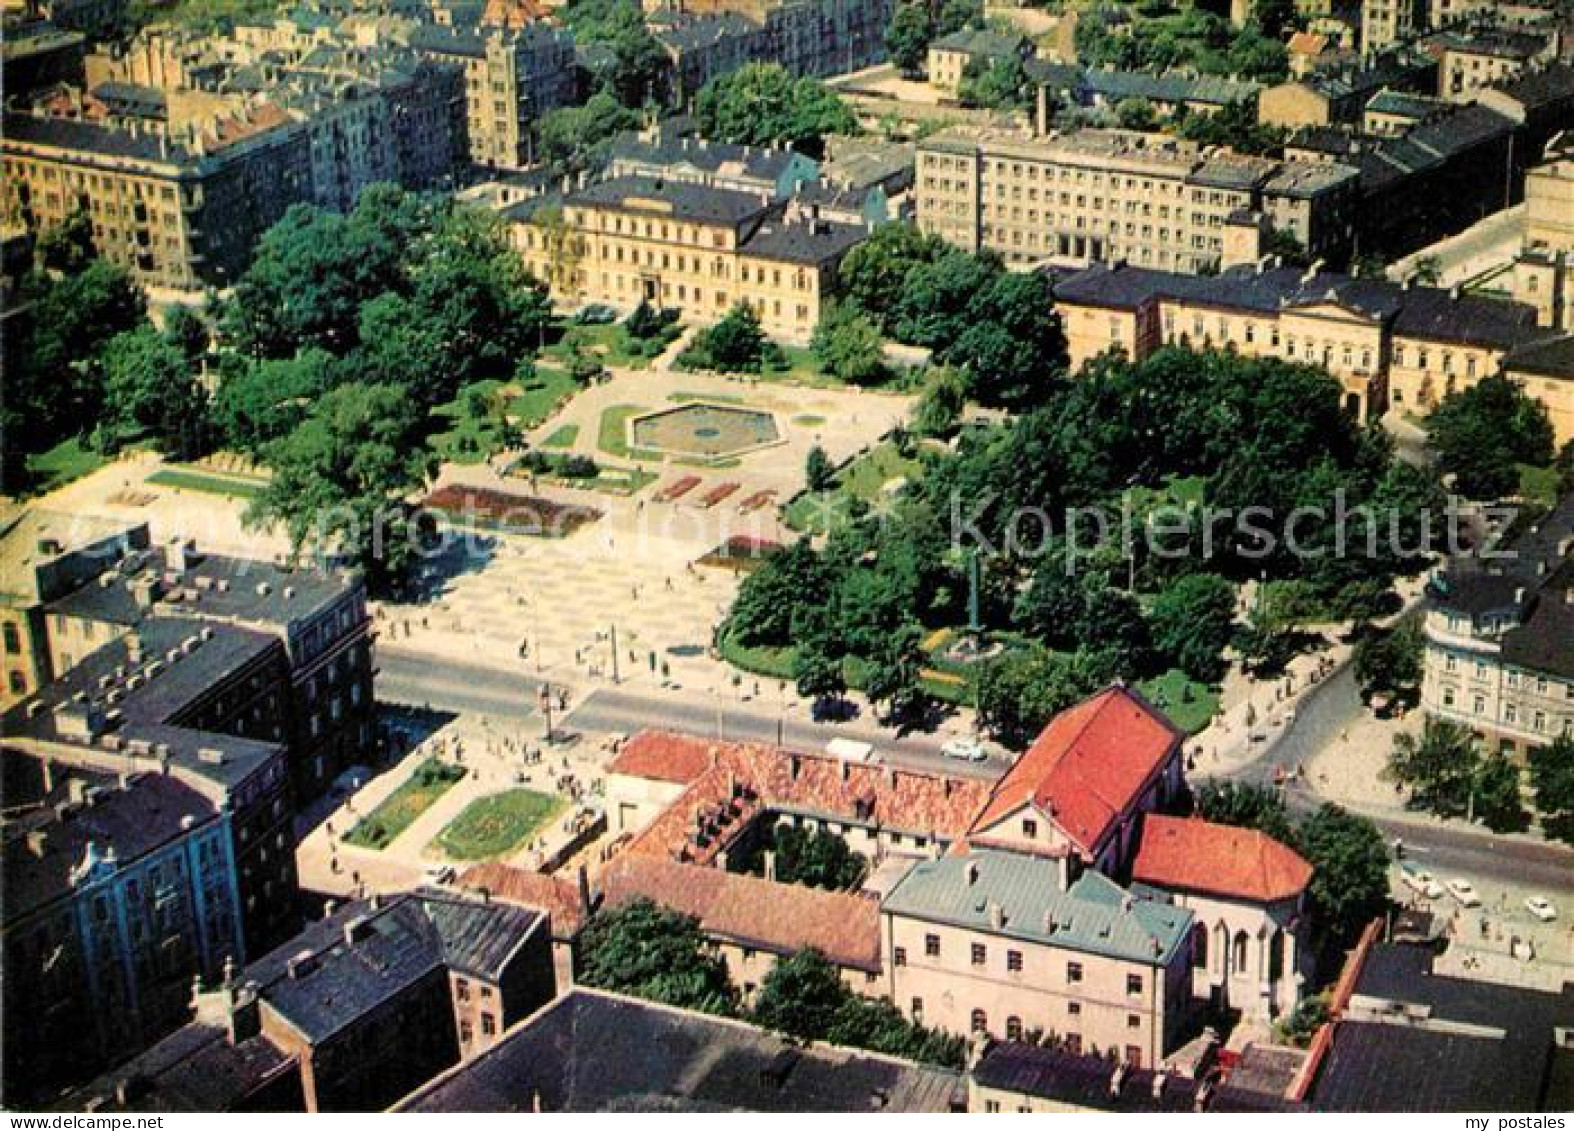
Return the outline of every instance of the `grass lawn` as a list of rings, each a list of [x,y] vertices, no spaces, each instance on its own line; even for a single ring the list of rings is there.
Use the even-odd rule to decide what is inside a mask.
[[[72,436],[46,451],[28,457],[26,467],[30,480],[29,487],[37,493],[46,493],[94,471],[103,466],[106,461],[102,455],[86,447],[79,438]]]
[[[434,843],[449,857],[458,860],[484,860],[507,854],[520,846],[564,808],[563,798],[520,788],[488,796],[473,802],[439,834]]]
[[[857,457],[837,474],[834,487],[826,493],[804,492],[792,500],[784,510],[784,519],[791,528],[808,533],[819,533],[845,520],[854,499],[870,505],[877,500],[884,485],[895,478],[915,478],[922,469],[917,460],[904,457],[890,441],[877,445],[865,454]]]
[[[464,771],[458,767],[441,762],[434,756],[420,764],[408,780],[402,784],[350,831],[346,839],[348,843],[379,850],[386,847],[462,778]]]
[[[538,426],[554,413],[561,403],[577,391],[578,387],[566,370],[554,366],[538,365],[531,380],[521,383],[520,392],[509,401],[507,412],[521,430],[528,430]]]
[[[627,422],[632,417],[650,411],[643,406],[631,405],[614,405],[603,410],[598,427],[598,446],[600,450],[616,457],[640,460],[661,461],[661,453],[629,448]]]
[[[581,340],[588,351],[598,356],[605,366],[643,369],[648,367],[652,359],[629,351],[624,333],[619,322],[598,325],[567,326],[557,342],[542,351],[542,356],[558,360],[566,364],[570,355],[569,342],[571,334]]]
[[[147,482],[155,485],[184,490],[190,490],[248,501],[257,497],[264,487],[260,481],[227,476],[175,467],[167,467],[159,470],[148,477]]]
[[[552,448],[571,448],[576,441],[580,430],[579,424],[564,424],[555,430],[541,442],[541,447]]]
[[[1137,688],[1147,699],[1166,713],[1176,725],[1190,734],[1197,734],[1208,725],[1218,707],[1219,695],[1218,690],[1193,680],[1179,669],[1172,669],[1162,675],[1138,683]]]
[[[790,419],[792,424],[802,427],[820,427],[827,423],[826,418],[821,415],[809,413],[797,414]]]
[[[507,440],[505,420],[506,406],[501,403],[505,384],[496,380],[485,380],[471,385],[455,399],[433,409],[431,415],[442,422],[441,429],[432,436],[429,443],[441,460],[462,464],[478,464],[503,448]]]
[[[1556,504],[1559,495],[1560,474],[1554,467],[1538,467],[1526,464],[1519,464],[1519,494],[1525,498],[1550,505]]]
[[[771,382],[781,382],[821,388],[845,388],[846,383],[822,371],[818,360],[809,348],[795,346],[781,346],[785,364],[774,368],[768,367],[757,377],[761,380]]]

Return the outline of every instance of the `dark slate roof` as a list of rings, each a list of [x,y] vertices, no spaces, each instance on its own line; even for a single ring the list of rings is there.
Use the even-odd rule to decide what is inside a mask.
[[[1429,61],[1400,54],[1389,54],[1375,61],[1368,67],[1358,70],[1340,68],[1316,72],[1303,81],[1308,86],[1332,98],[1339,98],[1356,94],[1373,93],[1387,86],[1414,81],[1418,75],[1424,75],[1436,65]]]
[[[572,990],[511,1030],[495,1047],[444,1074],[400,1103],[399,1110],[422,1112],[529,1112],[537,1102],[544,1112],[647,1111],[948,1111],[962,1087],[957,1073],[860,1051],[826,1047],[792,1048],[780,1037],[746,1024],[579,987]]]
[[[644,176],[621,176],[590,185],[571,194],[564,202],[569,205],[591,205],[623,209],[656,218],[664,217],[708,224],[740,225],[762,216],[773,208],[773,203],[759,194]],[[635,206],[633,200],[661,201],[662,207]]]
[[[965,53],[971,56],[987,58],[1007,58],[1025,53],[1026,39],[1019,34],[1005,34],[985,29],[964,28],[933,41],[930,46],[931,50],[936,50]]]
[[[1541,35],[1501,28],[1483,27],[1466,31],[1448,30],[1429,38],[1429,42],[1450,51],[1515,59],[1530,59],[1547,47],[1547,39]]]
[[[1141,71],[1123,71],[1088,68],[1072,86],[1099,96],[1114,104],[1128,98],[1142,98],[1153,102],[1172,103],[1192,103],[1220,106],[1246,101],[1257,95],[1262,88],[1260,83],[1211,76],[1198,76],[1175,73],[1156,75]]]
[[[485,38],[476,33],[438,25],[421,23],[411,30],[408,39],[410,46],[418,50],[438,54],[483,58],[486,50]]]
[[[680,17],[664,22],[652,28],[653,36],[671,51],[678,54],[702,50],[728,39],[755,36],[762,33],[762,27],[735,12]]]
[[[689,166],[712,173],[720,172],[724,166],[734,166],[745,175],[774,184],[791,166],[795,158],[802,162],[807,160],[791,150],[741,146],[682,137],[664,133],[657,139],[645,138],[633,133],[624,133],[614,141],[609,154],[609,163],[623,163],[651,171],[673,166]]]
[[[1574,984],[1566,983],[1559,994],[1436,974],[1430,947],[1410,944],[1378,944],[1363,963],[1347,1017],[1339,1022],[1309,1097],[1313,1109],[1333,1111],[1424,1111],[1539,1110],[1566,1107],[1566,1098],[1547,1094],[1553,1026],[1567,1023],[1574,1014]],[[1386,1011],[1388,1002],[1426,1011],[1424,1023],[1387,1023],[1374,1015]]]
[[[1574,678],[1574,557],[1552,574],[1529,601],[1520,625],[1503,636],[1502,655],[1505,662],[1523,669]]]
[[[1560,335],[1518,346],[1505,357],[1504,364],[1505,368],[1542,377],[1574,379],[1574,335]]]
[[[767,222],[750,236],[743,246],[743,251],[753,257],[811,265],[818,265],[835,261],[867,237],[869,231],[861,225],[822,220],[799,220],[794,222],[778,221]]]
[[[1385,88],[1373,96],[1366,105],[1366,112],[1415,119],[1424,119],[1446,110],[1450,105],[1439,99],[1403,91],[1397,91]]]
[[[177,165],[193,160],[192,156],[180,145],[162,143],[158,137],[148,133],[134,135],[128,131],[86,121],[18,113],[5,113],[2,133],[5,139],[12,142],[95,153],[100,155]]]
[[[193,829],[220,819],[218,811],[210,800],[172,776],[149,773],[131,775],[123,788],[116,777],[72,769],[71,775],[90,783],[85,801],[74,805],[55,793],[46,800],[63,804],[64,808],[41,807],[6,824],[3,854],[4,883],[0,898],[5,923],[15,923],[17,918],[68,894],[75,886],[71,877],[88,856],[90,844],[99,859],[111,853],[122,867],[130,866],[147,854],[189,834],[188,825]],[[7,750],[6,760],[23,756]]]
[[[398,896],[379,907],[365,901],[352,902],[308,926],[303,932],[246,969],[245,980],[256,983],[263,1000],[311,1041],[320,1043],[356,1018],[365,1015],[442,968],[449,967],[477,976],[496,978],[504,962],[544,917],[525,908],[422,893]]]
[[[243,1107],[245,1098],[296,1065],[295,1059],[260,1034],[231,1044],[225,1026],[192,1022],[101,1078],[62,1097],[59,1110],[107,1112],[224,1112]],[[124,1103],[118,1097],[121,1082],[125,1082]]]
[[[1146,1113],[1191,1112],[1199,1108],[1200,1081],[1173,1075],[1163,1076],[1147,1069],[1117,1073],[1116,1065],[1099,1056],[1077,1055],[1046,1047],[1018,1042],[992,1043],[972,1070],[977,1085],[1102,1111]]]
[[[1515,77],[1498,83],[1493,88],[1495,92],[1518,103],[1528,112],[1532,113],[1574,100],[1574,67],[1564,62],[1552,62],[1527,69]]]

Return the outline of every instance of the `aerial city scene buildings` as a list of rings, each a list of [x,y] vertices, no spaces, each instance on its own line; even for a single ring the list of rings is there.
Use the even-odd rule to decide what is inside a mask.
[[[4,10],[0,326],[0,1107],[56,1115],[397,1112],[1253,1113],[1514,1113],[1514,1128],[1560,1128],[1574,1093],[1574,4],[1561,0],[8,0]]]

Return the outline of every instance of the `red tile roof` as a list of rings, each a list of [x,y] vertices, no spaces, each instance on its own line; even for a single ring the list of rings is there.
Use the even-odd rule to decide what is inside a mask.
[[[608,770],[674,781],[698,763],[701,750],[711,763],[630,845],[633,853],[708,864],[761,809],[806,813],[951,841],[963,835],[990,794],[988,782],[881,765],[857,764],[833,757],[745,743],[707,742],[675,735],[645,732],[632,739]]]
[[[506,903],[522,905],[546,912],[549,916],[552,934],[555,939],[570,939],[577,935],[587,918],[587,912],[581,899],[577,879],[534,872],[509,864],[490,862],[469,867],[458,878],[458,885],[469,891],[485,890],[491,897]]]
[[[1322,34],[1300,31],[1292,35],[1288,42],[1288,51],[1293,54],[1310,55],[1314,56],[1322,53],[1328,45],[1329,37]]]
[[[705,867],[625,853],[611,862],[600,880],[606,907],[616,907],[642,897],[696,917],[707,935],[729,942],[784,955],[812,947],[820,950],[836,965],[876,971],[880,969],[879,903],[874,899],[854,893],[833,892]]]
[[[1122,817],[1134,807],[1143,789],[1177,752],[1184,735],[1138,694],[1118,684],[1057,715],[1003,778],[973,827],[978,833],[1030,802],[1046,813],[1088,855],[1095,853]]]
[[[608,772],[681,784],[691,783],[711,768],[715,761],[713,750],[718,744],[702,738],[669,732],[655,731],[642,731],[627,741],[608,767]]]
[[[1151,814],[1145,817],[1140,846],[1133,868],[1133,879],[1156,887],[1230,897],[1264,903],[1293,898],[1303,892],[1313,873],[1311,865],[1292,849],[1260,831],[1192,819]]]

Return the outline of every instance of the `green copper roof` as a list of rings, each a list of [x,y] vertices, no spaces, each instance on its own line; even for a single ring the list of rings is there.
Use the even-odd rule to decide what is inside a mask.
[[[1187,936],[1193,916],[1183,908],[1134,896],[1098,873],[1086,872],[1067,891],[1059,885],[1059,861],[1016,853],[975,849],[968,854],[923,861],[914,866],[884,900],[882,911],[1144,964],[1166,965]],[[999,926],[994,925],[995,908],[999,909]]]

